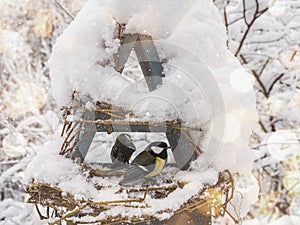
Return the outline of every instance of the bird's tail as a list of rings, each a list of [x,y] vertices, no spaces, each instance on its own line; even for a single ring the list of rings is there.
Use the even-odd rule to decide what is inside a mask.
[[[116,159],[116,161],[115,159],[111,166],[112,169],[120,169],[125,168],[123,169],[128,169],[129,165],[128,164],[123,162]]]

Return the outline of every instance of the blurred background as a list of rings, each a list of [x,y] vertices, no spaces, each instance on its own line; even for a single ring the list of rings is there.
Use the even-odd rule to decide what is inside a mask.
[[[293,224],[294,218],[300,217],[300,60],[300,0],[213,0],[214,4],[218,7],[228,33],[228,47],[246,69],[253,75],[257,100],[257,107],[259,119],[251,137],[250,144],[256,155],[255,165],[253,171],[253,180],[247,182],[259,183],[260,191],[259,199],[253,206],[243,224],[271,224],[282,220],[284,224]],[[64,0],[60,1],[50,0],[0,0],[0,200],[0,225],[21,224],[27,225],[34,224],[41,224],[33,206],[25,203],[27,197],[23,171],[34,156],[39,146],[53,135],[59,124],[60,107],[56,105],[49,92],[50,85],[49,70],[47,63],[52,47],[56,40],[76,15],[86,0]],[[223,224],[233,224],[232,220],[228,218],[219,223]]]

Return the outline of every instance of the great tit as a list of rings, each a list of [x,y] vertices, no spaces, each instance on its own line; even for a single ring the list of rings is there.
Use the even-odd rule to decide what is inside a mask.
[[[135,153],[136,148],[133,142],[132,141],[131,136],[128,134],[122,133],[117,137],[114,145],[112,148],[111,152],[112,168],[116,168],[124,166],[125,163],[129,164],[129,161],[133,153],[134,151]]]
[[[123,180],[118,184],[122,185],[132,185],[139,182],[142,179],[152,177],[157,175],[161,172],[165,165],[168,156],[167,152],[168,146],[165,142],[154,142],[150,144],[149,144],[144,151],[137,155],[135,159],[132,161],[131,165],[127,171],[125,172]]]

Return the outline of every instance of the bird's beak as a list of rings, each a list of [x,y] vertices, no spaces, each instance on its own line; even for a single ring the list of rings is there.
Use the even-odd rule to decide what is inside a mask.
[[[167,149],[171,149],[173,147],[170,146],[168,147],[167,148]]]

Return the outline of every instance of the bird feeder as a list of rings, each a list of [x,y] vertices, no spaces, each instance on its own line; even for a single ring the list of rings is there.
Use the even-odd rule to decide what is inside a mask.
[[[187,169],[190,163],[201,151],[191,140],[188,134],[188,129],[183,129],[180,118],[176,118],[172,121],[167,121],[163,124],[157,124],[149,122],[133,122],[129,123],[120,121],[132,112],[119,108],[118,111],[122,113],[116,116],[112,110],[118,108],[108,103],[98,102],[96,106],[96,111],[90,110],[84,111],[82,115],[82,122],[81,130],[76,139],[76,147],[70,151],[73,158],[80,158],[81,162],[83,162],[88,152],[96,132],[105,132],[109,134],[113,132],[154,132],[165,133],[172,150],[181,149],[177,151],[173,151],[173,154],[176,161],[176,166],[181,169]],[[141,68],[150,93],[158,88],[163,88],[164,69],[151,36],[140,34],[126,34],[121,36],[121,45],[115,58],[115,70],[120,73],[122,73],[132,51],[135,51],[139,64]],[[63,147],[68,147],[67,145]]]
[[[140,208],[148,207],[144,202],[148,194],[154,199],[165,199],[173,192],[185,187],[186,183],[169,180],[165,180],[162,187],[132,188],[127,191],[128,199],[97,202],[87,199],[78,200],[70,193],[48,184],[32,182],[28,187],[30,198],[28,202],[36,205],[41,219],[55,218],[48,224],[58,225],[65,221],[70,225],[87,224],[79,218],[95,217],[94,221],[89,224],[137,224],[144,225],[151,221],[151,224],[159,225],[164,224],[196,224],[207,225],[211,224],[211,215],[222,215],[226,210],[226,206],[233,197],[233,179],[229,171],[220,174],[219,182],[213,186],[197,191],[194,196],[182,205],[180,209],[174,212],[170,220],[166,221],[159,221],[151,215],[142,215],[128,218],[124,215],[118,215],[108,216],[102,220],[96,218],[114,207]],[[189,166],[191,161],[201,154],[201,150],[192,140],[189,131],[202,131],[182,126],[182,118],[174,118],[174,120],[157,123],[149,121],[127,121],[128,117],[135,118],[132,111],[113,105],[108,102],[97,102],[93,109],[79,106],[84,105],[74,92],[73,100],[76,104],[64,108],[65,123],[62,134],[65,138],[60,150],[60,154],[68,156],[83,162],[97,132],[103,132],[109,134],[116,132],[136,133],[140,132],[165,133],[172,150],[176,163],[176,167],[185,171]],[[155,91],[159,88],[164,88],[164,68],[151,36],[140,34],[123,34],[123,26],[119,25],[118,37],[121,43],[115,58],[115,71],[122,73],[132,51],[136,53],[137,59],[142,70],[149,92]],[[38,208],[38,204],[46,208],[46,215],[42,215]],[[67,121],[68,116],[74,116],[81,119],[74,121]],[[95,187],[100,191],[111,187],[101,185]],[[162,214],[171,212],[167,209],[157,212]],[[120,192],[125,191],[120,186]],[[135,197],[131,196],[133,192]],[[51,215],[50,208],[53,211]]]

